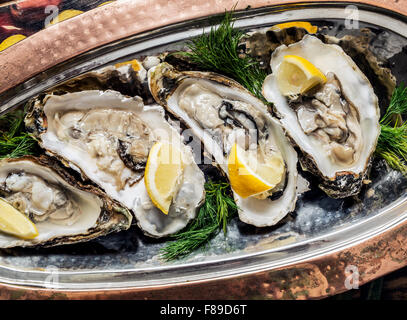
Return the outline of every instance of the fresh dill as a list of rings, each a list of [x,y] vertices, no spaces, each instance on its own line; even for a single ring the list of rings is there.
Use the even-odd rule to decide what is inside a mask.
[[[179,53],[190,58],[192,62],[207,70],[223,74],[237,81],[260,99],[265,101],[262,95],[262,85],[264,80],[267,75],[265,71],[260,68],[259,63],[249,56],[241,57],[239,55],[238,45],[245,33],[235,28],[234,27],[233,12],[226,12],[224,18],[218,27],[212,27],[208,34],[204,34],[191,40],[187,45],[190,51]]]
[[[381,133],[378,140],[376,151],[376,155],[386,160],[386,161],[391,168],[401,171],[405,175],[407,175],[407,123],[402,123],[401,116],[407,112],[407,86],[403,83],[395,88],[389,106],[380,121],[381,129]]]
[[[394,121],[394,116],[398,116],[407,113],[407,86],[402,82],[399,86],[397,86],[393,92],[389,106],[380,121],[380,124],[390,126]]]
[[[171,261],[187,255],[203,245],[207,244],[209,240],[221,230],[226,234],[227,230],[227,224],[236,213],[238,209],[236,204],[230,194],[229,183],[220,182],[216,183],[212,182],[205,183],[206,196],[204,204],[200,208],[196,219],[183,230],[173,235],[174,241],[169,243],[161,249],[163,258],[167,261]]]
[[[38,145],[34,138],[30,134],[25,131],[24,120],[24,116],[25,112],[22,110],[15,110],[4,115],[0,116],[0,159],[9,158],[15,158],[20,157],[26,155],[35,155],[38,151]]]

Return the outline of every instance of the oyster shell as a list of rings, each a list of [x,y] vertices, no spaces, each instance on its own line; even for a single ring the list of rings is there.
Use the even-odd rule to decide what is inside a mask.
[[[135,60],[121,63],[112,66],[108,66],[92,71],[87,72],[79,76],[64,82],[45,92],[48,94],[61,94],[91,90],[113,90],[129,96],[138,96],[149,97],[149,92],[146,83],[146,76],[147,72],[139,61]]]
[[[92,186],[79,184],[68,172],[60,167],[57,162],[46,157],[36,158],[28,156],[22,158],[2,160],[0,164],[0,193],[2,197],[17,209],[25,214],[35,223],[40,235],[31,240],[23,240],[0,232],[0,248],[7,248],[19,246],[24,247],[39,245],[44,246],[50,246],[74,243],[89,240],[110,233],[128,229],[131,225],[132,217],[129,211],[113,201],[98,189]]]
[[[367,28],[359,29],[354,35],[346,35],[340,38],[325,35],[323,41],[328,44],[337,44],[348,54],[370,81],[379,100],[379,105],[387,107],[390,103],[391,97],[396,86],[396,79],[388,67],[389,63],[387,59],[381,56],[374,44],[374,41],[378,41],[374,32]],[[384,43],[379,47],[386,48],[388,47]],[[384,114],[384,108],[380,111]]]
[[[162,63],[148,72],[150,90],[157,102],[165,106],[167,110],[183,121],[203,143],[206,151],[213,157],[217,165],[228,175],[227,158],[235,142],[240,142],[244,147],[266,156],[274,156],[282,158],[284,163],[284,176],[279,184],[265,194],[244,198],[235,193],[235,200],[240,209],[239,216],[242,221],[257,226],[270,226],[275,224],[279,221],[288,213],[294,210],[297,197],[297,156],[287,139],[278,121],[270,116],[266,106],[235,81],[216,74],[203,72],[178,72],[169,63]]]
[[[301,22],[293,22],[289,23],[278,24],[273,26],[249,32],[244,36],[239,44],[239,48],[241,51],[241,56],[250,56],[257,61],[262,69],[268,69],[272,52],[279,46],[283,44],[288,45],[299,41],[307,34],[316,32],[318,28],[309,24],[308,28],[300,27],[305,23]]]
[[[184,144],[178,131],[164,119],[164,110],[158,105],[145,106],[139,97],[132,98],[124,96],[117,92],[91,90],[65,94],[60,96],[50,95],[31,101],[29,112],[25,120],[28,130],[34,133],[42,147],[50,154],[58,158],[67,166],[81,173],[84,180],[88,179],[99,186],[111,197],[133,212],[140,228],[148,235],[155,237],[162,237],[181,230],[196,214],[197,209],[204,199],[204,176],[194,161],[191,149]],[[178,186],[178,191],[167,216],[153,205],[147,193],[143,178],[144,170],[150,149],[156,141],[167,141],[179,144],[190,161]]]
[[[271,58],[271,63],[272,74],[265,79],[263,86],[263,95],[268,101],[273,103],[276,112],[287,133],[302,152],[301,162],[302,166],[318,176],[321,182],[320,186],[330,197],[341,198],[357,194],[361,190],[362,183],[368,173],[371,158],[375,150],[380,131],[378,99],[369,81],[352,60],[338,45],[326,45],[316,37],[306,35],[301,41],[288,46],[282,45],[275,50]],[[307,59],[326,75],[328,80],[326,84],[298,97],[285,97],[280,93],[276,78],[277,70],[285,55],[295,55]]]

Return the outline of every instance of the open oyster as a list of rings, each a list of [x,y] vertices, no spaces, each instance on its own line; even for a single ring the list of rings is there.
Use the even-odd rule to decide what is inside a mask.
[[[120,206],[117,202],[113,201],[98,189],[92,186],[85,186],[80,184],[54,161],[45,157],[37,158],[28,156],[24,158],[3,160],[0,163],[0,195],[15,208],[24,213],[35,223],[39,233],[37,237],[31,240],[23,240],[0,232],[0,248],[8,248],[18,246],[24,247],[37,245],[50,246],[86,241],[108,233],[127,229],[131,226],[132,217],[129,211]]]
[[[260,67],[267,70],[269,67],[271,53],[279,46],[283,44],[288,45],[299,41],[307,34],[313,34],[317,32],[318,28],[310,23],[301,21],[292,22],[277,24],[273,26],[249,32],[242,37],[239,47],[242,51],[243,56],[248,55],[259,62]]]
[[[379,105],[384,106],[388,106],[390,102],[393,92],[396,86],[396,78],[388,67],[388,61],[387,57],[384,57],[381,48],[387,48],[390,46],[385,43],[378,46],[377,41],[381,41],[381,37],[376,38],[376,34],[370,28],[363,28],[351,35],[346,35],[340,38],[332,36],[325,35],[322,42],[329,44],[337,44],[348,54],[370,81],[379,100]],[[382,114],[385,110],[381,110]]]
[[[165,106],[168,110],[184,122],[203,143],[206,150],[214,159],[218,166],[231,178],[229,159],[236,145],[244,151],[252,151],[260,162],[265,159],[276,164],[278,168],[273,186],[267,191],[247,197],[238,194],[232,182],[236,202],[240,209],[239,216],[242,221],[257,226],[270,226],[275,224],[288,213],[294,210],[297,196],[297,156],[287,139],[278,121],[270,116],[265,105],[240,85],[232,80],[213,73],[197,72],[178,72],[169,63],[163,63],[149,70],[148,74],[151,93],[157,102]]]
[[[371,158],[376,146],[380,132],[378,99],[369,81],[352,60],[339,46],[324,44],[315,36],[306,35],[301,41],[287,46],[283,45],[277,48],[272,55],[270,64],[273,73],[265,79],[263,86],[263,94],[266,99],[274,104],[274,108],[288,134],[302,152],[301,163],[303,167],[320,177],[321,181],[320,187],[331,197],[340,198],[357,194],[360,190],[369,168]],[[278,83],[277,75],[282,62],[286,56],[295,56],[303,58],[310,62],[326,76],[326,83],[322,84],[303,94],[295,96],[284,96]]]
[[[99,186],[112,198],[118,201],[133,212],[140,227],[146,234],[155,237],[166,236],[182,229],[193,218],[204,197],[204,175],[193,160],[191,149],[182,143],[180,133],[164,119],[164,110],[159,105],[145,106],[139,97],[131,98],[114,91],[103,91],[92,90],[65,94],[60,96],[49,95],[32,101],[26,120],[26,126],[38,139],[41,146],[50,154],[58,158],[66,165],[81,173],[82,177],[90,180]],[[177,187],[177,191],[167,215],[154,206],[147,192],[143,177],[147,159],[152,145],[159,141],[166,141],[179,144],[185,154],[192,158],[185,169]]]

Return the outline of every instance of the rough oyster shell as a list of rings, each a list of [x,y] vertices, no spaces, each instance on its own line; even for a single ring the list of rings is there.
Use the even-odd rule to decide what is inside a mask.
[[[115,66],[109,66],[96,70],[85,73],[79,76],[64,82],[45,92],[48,94],[61,94],[91,90],[112,90],[117,91],[124,95],[133,96],[148,96],[149,92],[146,83],[146,71],[140,62],[134,59],[133,63],[124,64],[122,63]],[[137,64],[137,71],[132,65]]]
[[[72,201],[77,205],[74,219],[68,217],[69,221],[46,219],[35,223],[40,235],[31,240],[23,240],[0,232],[0,248],[7,248],[19,246],[24,247],[40,245],[45,246],[52,246],[86,241],[110,233],[128,229],[132,221],[132,216],[128,210],[124,208],[117,202],[112,200],[97,188],[90,185],[82,185],[71,175],[59,165],[56,161],[44,156],[38,158],[27,156],[16,159],[8,159],[0,161],[0,194],[5,198],[14,196],[14,201],[18,195],[20,189],[9,189],[8,178],[14,175],[18,178],[23,177],[27,179],[24,184],[35,176],[39,181],[44,183],[46,189],[63,193],[67,201]],[[46,202],[50,199],[44,199],[44,191],[42,195],[36,194],[35,196]],[[31,204],[32,198],[28,197],[26,201]],[[56,194],[51,194],[54,202]],[[28,209],[32,210],[34,206],[30,205]],[[35,191],[31,190],[33,197]]]
[[[279,28],[279,24],[270,28],[266,28],[249,32],[244,36],[239,44],[242,56],[247,55],[258,61],[261,68],[264,69],[269,69],[270,56],[275,49],[282,44],[287,45],[300,41],[305,35],[310,33],[305,28],[294,26]]]
[[[375,50],[378,50],[372,44],[375,38],[375,34],[368,28],[363,28],[354,35],[346,35],[340,38],[325,35],[323,41],[328,44],[337,44],[343,49],[346,54],[350,56],[369,80],[372,85],[379,100],[379,105],[386,108],[388,107],[394,90],[396,86],[396,79],[389,68],[385,66],[389,64],[387,60],[379,56]],[[384,114],[384,108],[380,111]]]

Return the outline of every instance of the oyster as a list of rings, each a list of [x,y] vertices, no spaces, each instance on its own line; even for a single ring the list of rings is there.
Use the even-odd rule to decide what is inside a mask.
[[[362,28],[353,35],[346,35],[340,38],[325,35],[323,41],[328,44],[337,44],[343,49],[346,54],[350,56],[369,80],[372,85],[379,100],[379,105],[384,106],[388,106],[390,102],[392,94],[396,86],[396,78],[388,67],[388,59],[383,57],[379,48],[389,48],[390,44],[382,44],[378,45],[375,41],[379,41],[374,32],[368,28]],[[383,115],[384,110],[381,111]]]
[[[196,214],[197,209],[204,198],[204,175],[193,160],[192,150],[184,144],[178,131],[164,119],[164,110],[158,105],[145,106],[139,97],[132,98],[124,96],[117,92],[91,90],[65,94],[60,96],[50,95],[31,101],[29,112],[25,120],[28,130],[34,133],[42,147],[50,154],[58,158],[66,165],[81,173],[84,180],[88,179],[99,186],[111,197],[133,212],[140,227],[146,234],[155,237],[166,236],[182,229]],[[167,216],[155,207],[147,194],[143,176],[150,148],[156,141],[166,141],[179,144],[184,152],[191,160],[184,171],[183,177],[179,181],[177,191]]]
[[[117,202],[113,201],[98,189],[92,186],[85,186],[80,184],[54,161],[46,157],[36,158],[28,156],[17,159],[9,159],[0,161],[0,193],[2,197],[18,210],[24,213],[35,223],[40,235],[31,240],[23,240],[0,232],[0,248],[8,248],[18,246],[24,247],[37,245],[50,246],[86,241],[109,233],[127,229],[131,226],[132,217],[129,211],[120,206]]]
[[[250,56],[257,61],[262,69],[268,69],[270,60],[271,53],[279,46],[283,44],[288,45],[299,41],[307,34],[313,34],[317,32],[318,28],[310,23],[299,21],[295,21],[293,22],[283,23],[249,32],[244,36],[239,44],[240,53],[243,57],[247,55]]]
[[[369,81],[352,60],[339,46],[325,44],[314,36],[306,35],[301,41],[288,46],[283,45],[277,48],[272,55],[270,64],[273,73],[265,79],[263,86],[263,95],[268,101],[273,103],[276,112],[287,133],[302,152],[300,159],[302,166],[318,176],[321,182],[320,186],[330,197],[341,198],[357,194],[360,190],[364,179],[367,175],[372,155],[374,153],[380,132],[378,99]],[[315,88],[305,94],[294,97],[286,97],[281,94],[277,81],[277,73],[280,65],[286,55],[294,55],[304,58],[310,62],[326,76],[327,80],[325,84]]]
[[[146,76],[147,72],[138,60],[133,60],[131,61],[123,62],[112,66],[108,66],[92,71],[87,72],[79,76],[64,82],[46,92],[48,94],[63,94],[71,92],[77,92],[91,90],[113,90],[129,96],[139,96],[148,97],[149,93],[146,83]]]
[[[288,213],[294,210],[297,196],[297,157],[296,153],[289,143],[278,121],[270,116],[265,105],[240,85],[234,81],[216,74],[203,72],[177,72],[169,63],[163,63],[148,71],[150,91],[157,102],[165,106],[167,110],[183,121],[203,143],[206,150],[214,159],[217,165],[230,177],[227,158],[231,153],[232,147],[237,143],[246,150],[254,151],[256,157],[273,159],[282,166],[282,173],[274,187],[266,192],[253,196],[243,197],[234,192],[236,202],[240,209],[239,216],[242,221],[257,226],[270,226],[275,224],[279,221]]]

